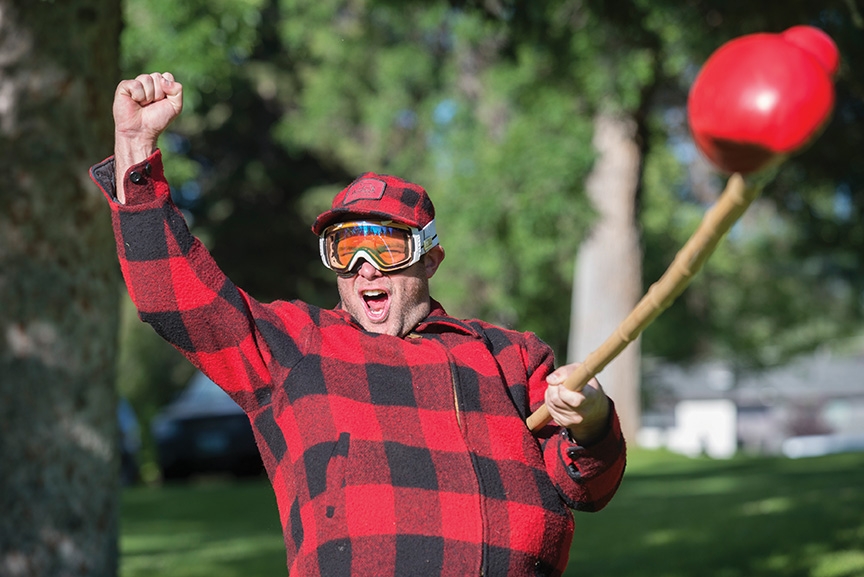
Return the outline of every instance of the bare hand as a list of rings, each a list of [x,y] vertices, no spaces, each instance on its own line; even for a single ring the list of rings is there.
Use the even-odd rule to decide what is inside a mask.
[[[120,202],[126,202],[121,180],[129,167],[146,159],[155,151],[158,137],[180,113],[182,109],[182,85],[175,81],[171,73],[152,73],[139,75],[134,79],[121,81],[115,92],[113,111],[115,126],[115,168],[117,176],[117,197]]]
[[[149,140],[154,143],[159,136],[182,110],[182,84],[175,82],[172,73],[152,73],[139,75],[135,79],[122,81],[116,89],[113,110],[116,136],[140,140]]]
[[[610,402],[596,378],[592,378],[580,392],[571,391],[562,386],[567,377],[578,367],[579,363],[561,366],[547,376],[548,387],[545,394],[545,402],[550,414],[556,423],[569,429],[574,439],[581,444],[589,444],[600,439],[605,434],[610,408]]]

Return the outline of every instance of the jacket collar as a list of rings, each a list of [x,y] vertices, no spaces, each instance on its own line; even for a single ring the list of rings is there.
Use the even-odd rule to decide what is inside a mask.
[[[434,299],[431,299],[431,309],[429,315],[415,327],[413,332],[423,333],[457,332],[479,338],[483,337],[476,327],[462,320],[454,318],[447,314],[442,305]]]

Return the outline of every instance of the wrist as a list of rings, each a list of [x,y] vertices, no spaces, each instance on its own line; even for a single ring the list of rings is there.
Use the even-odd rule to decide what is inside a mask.
[[[127,167],[142,162],[151,156],[157,147],[157,137],[136,135],[132,136],[119,132],[115,132],[115,158],[117,162],[123,161]]]
[[[568,436],[571,441],[584,447],[598,443],[608,434],[611,429],[611,421],[612,411],[611,402],[606,398],[605,409],[601,414],[589,420],[584,420],[578,424],[572,424],[567,426]]]
[[[568,434],[568,438],[571,442],[584,447],[592,445],[598,442],[604,438],[607,432],[607,428],[604,422],[604,425],[599,427],[594,427],[590,429],[582,427],[574,426],[567,427]]]
[[[137,136],[129,136],[115,131],[115,143],[114,152],[116,187],[116,197],[121,204],[126,202],[123,180],[129,168],[146,160],[157,150],[156,138]]]

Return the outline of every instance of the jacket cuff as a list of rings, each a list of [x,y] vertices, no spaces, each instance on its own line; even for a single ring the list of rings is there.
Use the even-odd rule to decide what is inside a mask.
[[[601,467],[611,459],[617,458],[624,449],[625,443],[618,416],[613,403],[610,398],[610,409],[606,433],[604,436],[588,445],[581,445],[573,440],[570,435],[569,430],[563,426],[559,434],[562,438],[558,447],[559,455],[574,479],[578,479],[585,475],[592,473],[597,467]]]
[[[553,437],[547,440],[544,450],[548,464],[555,463],[549,469],[549,473],[568,506],[578,511],[596,511],[602,509],[612,497],[621,481],[626,463],[626,446],[618,417],[613,405],[610,412],[610,425],[605,436],[589,446],[583,446],[571,441],[567,430],[563,428]]]
[[[168,194],[169,190],[164,175],[161,151],[157,149],[152,155],[143,161],[130,167],[124,176],[124,190],[126,194],[126,205],[148,204],[163,194]],[[116,169],[114,155],[89,168],[90,177],[109,201],[115,204],[120,204],[116,195]]]

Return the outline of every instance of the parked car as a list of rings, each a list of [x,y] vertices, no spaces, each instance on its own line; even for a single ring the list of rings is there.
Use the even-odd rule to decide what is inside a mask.
[[[227,472],[239,476],[249,476],[259,474],[263,471],[263,466],[248,418],[240,407],[223,390],[199,370],[193,376],[182,393],[155,416],[151,423],[151,431],[156,444],[158,463],[164,480],[184,479],[194,474]]]

